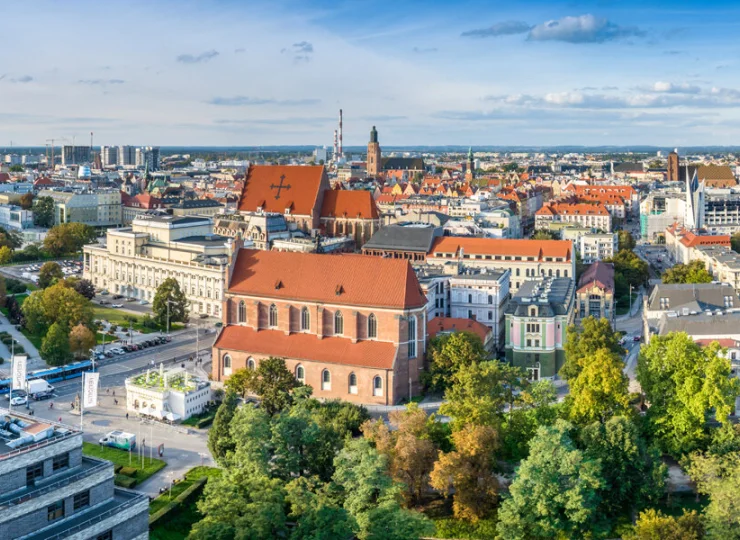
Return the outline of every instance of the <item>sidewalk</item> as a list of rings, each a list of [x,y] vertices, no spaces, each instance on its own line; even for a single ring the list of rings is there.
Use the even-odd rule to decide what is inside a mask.
[[[0,314],[0,332],[4,331],[9,333],[15,340],[23,346],[28,356],[27,370],[30,371],[38,369],[42,369],[48,367],[45,361],[41,359],[38,351],[34,345],[18,330],[15,327],[4,315]],[[3,358],[10,359],[10,352],[4,345],[0,344],[0,352],[4,349],[8,351],[7,354],[0,353]]]
[[[643,292],[639,290],[637,298],[633,301],[632,308],[630,312],[626,314],[617,316],[616,319],[618,321],[622,321],[633,318],[639,313],[642,308],[642,302]]]

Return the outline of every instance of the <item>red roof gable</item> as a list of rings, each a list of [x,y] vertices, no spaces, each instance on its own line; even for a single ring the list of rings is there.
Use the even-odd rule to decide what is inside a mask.
[[[396,348],[393,343],[370,340],[364,340],[353,343],[350,338],[336,337],[324,337],[320,339],[314,334],[296,333],[288,335],[279,330],[263,330],[257,331],[247,326],[227,326],[220,334],[214,346],[215,348],[248,352],[273,356],[325,363],[357,366],[392,370],[396,355]]]
[[[417,308],[426,304],[426,299],[421,291],[417,278],[408,261],[361,255],[330,255],[252,250],[241,249],[238,254],[229,285],[229,292],[264,297],[347,305],[382,307],[401,309]]]
[[[527,257],[535,257],[536,261],[544,257],[563,258],[567,261],[571,260],[572,241],[554,240],[512,239],[478,238],[469,237],[441,237],[436,239],[430,251],[433,256],[442,253],[453,253],[457,255],[462,248],[464,254],[473,255],[477,254],[486,255],[503,255]]]
[[[260,208],[265,212],[271,212],[284,213],[287,208],[292,214],[305,215],[311,215],[317,203],[324,174],[324,166],[268,166],[256,165],[249,168],[244,188],[242,192],[238,207],[238,211],[253,212]]]
[[[464,318],[436,317],[427,322],[427,330],[428,338],[431,339],[441,332],[452,332],[456,331],[463,332],[470,332],[476,334],[484,344],[487,337],[492,331],[489,327],[478,321],[471,319]]]
[[[330,190],[325,192],[321,213],[321,217],[341,217],[373,219],[379,218],[379,214],[371,192],[362,190]]]

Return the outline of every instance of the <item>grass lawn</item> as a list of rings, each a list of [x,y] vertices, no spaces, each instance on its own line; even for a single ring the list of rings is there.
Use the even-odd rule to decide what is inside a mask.
[[[618,300],[616,310],[616,315],[623,315],[628,313],[630,307],[629,300],[627,299],[623,303]],[[632,306],[634,307],[635,302],[639,294],[634,292],[632,294]]]
[[[182,422],[182,425],[185,425],[195,427],[198,422],[203,419],[208,418],[215,418],[216,413],[219,408],[215,407],[198,414],[190,417]]]
[[[171,491],[172,495],[170,499],[169,490],[167,490],[150,502],[149,514],[152,515],[161,509],[192,485],[196,481],[204,477],[210,478],[221,475],[221,469],[213,467],[203,466],[198,466],[189,470],[185,475],[185,479],[174,484]]]
[[[43,337],[30,333],[25,327],[21,327],[21,332],[34,346],[38,351],[41,347]]]
[[[134,317],[138,320],[143,319],[143,314],[137,315],[118,309],[101,306],[93,304],[93,317],[97,320],[106,320],[111,323],[123,327],[128,328],[129,322],[125,317]],[[144,334],[159,332],[160,328],[145,328],[139,323],[133,323],[132,328]],[[170,327],[171,331],[181,330],[185,326],[180,323],[173,323]]]
[[[118,341],[119,339],[118,337],[105,334],[98,332],[96,332],[96,343],[99,344],[104,344],[102,343],[109,344]]]
[[[143,461],[143,468],[135,452],[130,457],[129,452],[115,448],[105,447],[101,447],[93,443],[83,442],[83,454],[94,457],[111,461],[116,465],[129,467],[129,459],[131,459],[131,466],[138,469],[136,477],[139,484],[147,479],[167,465],[165,461],[156,458],[152,459],[145,455]]]

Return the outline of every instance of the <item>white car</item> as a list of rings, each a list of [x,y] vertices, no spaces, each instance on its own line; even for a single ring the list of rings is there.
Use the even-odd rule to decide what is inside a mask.
[[[10,401],[13,406],[25,405],[28,401],[28,397],[26,396],[14,396]]]
[[[123,304],[111,304],[111,307],[114,308],[122,308],[123,306]]]

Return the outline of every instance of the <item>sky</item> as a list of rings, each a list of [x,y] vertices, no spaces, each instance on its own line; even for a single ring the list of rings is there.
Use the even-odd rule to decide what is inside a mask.
[[[0,52],[0,145],[44,145],[52,137],[58,144],[88,143],[92,130],[96,146],[125,144],[170,146],[331,145],[339,108],[344,110],[344,146],[366,145],[371,127],[376,124],[381,145],[654,145],[672,147],[696,145],[738,145],[740,135],[740,3],[721,0],[662,1],[608,0],[587,1],[371,0],[147,0],[3,0]]]

